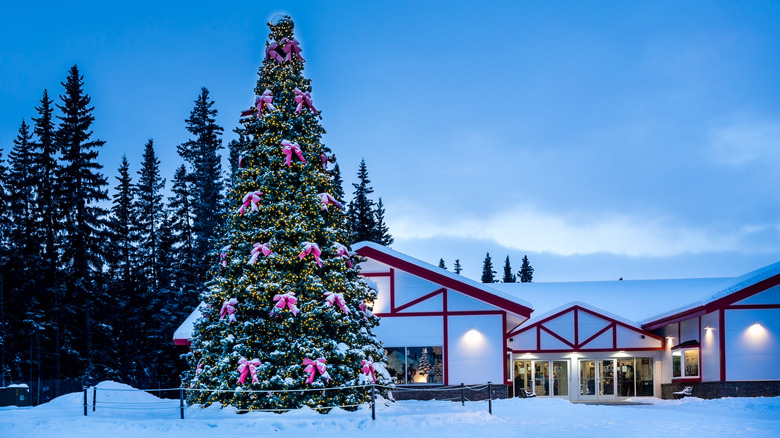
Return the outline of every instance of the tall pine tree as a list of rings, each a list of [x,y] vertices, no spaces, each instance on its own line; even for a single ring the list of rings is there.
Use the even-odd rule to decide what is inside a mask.
[[[515,283],[516,281],[516,276],[513,274],[512,269],[510,263],[509,256],[507,255],[504,266],[502,282],[507,283]]]
[[[462,268],[459,259],[456,259],[454,263],[454,267],[453,270],[458,276],[462,272]]]
[[[106,376],[111,367],[109,361],[113,353],[113,339],[107,331],[111,328],[100,319],[108,313],[102,311],[104,306],[112,306],[104,293],[101,273],[104,261],[105,223],[105,211],[101,204],[108,199],[106,187],[108,180],[99,172],[102,167],[97,161],[98,151],[106,142],[100,140],[92,140],[91,126],[94,121],[93,109],[90,105],[91,98],[84,92],[83,78],[79,73],[77,66],[72,66],[64,85],[65,91],[60,97],[63,103],[57,105],[61,112],[59,128],[56,135],[57,143],[62,155],[63,165],[58,180],[61,187],[60,197],[49,202],[57,202],[64,215],[62,262],[66,277],[67,296],[72,307],[77,312],[78,326],[74,326],[73,341],[78,342],[67,349],[71,354],[71,373],[87,377]]]
[[[190,182],[190,189],[192,193],[193,233],[193,250],[198,256],[193,259],[191,268],[195,271],[198,282],[205,280],[209,259],[208,255],[222,221],[221,215],[223,202],[222,193],[223,184],[219,151],[222,147],[221,136],[223,128],[216,124],[217,111],[207,89],[203,86],[194,107],[186,121],[186,128],[192,138],[178,147],[179,154],[191,165]]]
[[[481,279],[481,283],[492,283],[496,282],[495,277],[496,271],[493,270],[493,266],[491,258],[488,252],[486,256],[483,263],[483,271]]]
[[[530,264],[527,255],[524,255],[522,262],[521,268],[518,274],[520,281],[524,283],[528,283],[532,282],[534,269]]]
[[[382,347],[371,331],[378,321],[366,310],[375,296],[352,265],[356,261],[341,244],[348,239],[339,207],[334,204],[332,178],[320,163],[320,156],[330,151],[320,141],[323,130],[310,95],[310,81],[302,76],[303,60],[293,36],[293,22],[287,17],[271,26],[271,39],[255,90],[259,97],[257,106],[243,122],[248,144],[245,162],[228,197],[230,205],[225,232],[220,238],[221,258],[212,264],[211,280],[202,298],[208,305],[196,325],[189,362],[191,367],[186,383],[203,392],[193,392],[190,401],[205,404],[220,402],[243,408],[293,409],[304,405],[321,407],[358,404],[367,400],[367,391],[353,386],[372,382],[375,377],[380,384],[390,384],[389,375],[380,372],[387,360]],[[245,392],[217,392],[226,389],[286,390],[346,387],[322,392],[272,392],[261,395]]]

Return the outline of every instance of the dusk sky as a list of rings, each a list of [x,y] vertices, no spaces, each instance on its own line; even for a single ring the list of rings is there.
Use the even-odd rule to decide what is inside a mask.
[[[98,158],[112,190],[122,154],[127,154],[135,178],[145,142],[153,137],[169,189],[174,169],[182,163],[175,146],[187,140],[185,122],[202,85],[208,88],[219,112],[217,123],[225,128],[224,145],[234,138],[240,112],[253,104],[255,83],[269,31],[266,23],[279,13],[292,16],[306,63],[304,75],[312,80],[313,102],[322,113],[326,144],[336,153],[350,196],[361,157],[366,161],[376,196],[382,196],[394,249],[435,265],[443,257],[449,269],[460,258],[466,276],[479,280],[486,251],[490,252],[499,277],[507,254],[516,272],[525,253],[535,269],[534,281],[602,280],[737,276],[780,259],[780,2],[706,1],[565,2],[549,1],[393,1],[367,2],[233,2],[4,2],[0,16],[0,146],[6,159],[22,119],[30,123],[45,88],[58,104],[68,69],[77,63],[94,106],[93,137],[107,141]]]

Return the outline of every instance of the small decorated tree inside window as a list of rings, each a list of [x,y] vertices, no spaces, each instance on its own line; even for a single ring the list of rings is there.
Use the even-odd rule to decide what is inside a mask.
[[[310,81],[302,76],[304,61],[299,43],[293,37],[293,21],[286,17],[269,25],[271,34],[255,91],[255,106],[243,113],[239,164],[228,200],[230,207],[206,291],[201,295],[205,305],[196,326],[189,361],[193,370],[184,378],[192,390],[188,401],[206,406],[216,402],[245,409],[286,409],[302,407],[354,406],[368,400],[368,391],[353,386],[391,383],[385,367],[387,360],[383,349],[371,330],[379,321],[369,310],[375,295],[356,270],[358,259],[344,244],[348,241],[341,198],[337,199],[328,165],[336,160],[321,142],[320,112],[312,99]],[[340,387],[352,387],[325,391],[290,391]]]

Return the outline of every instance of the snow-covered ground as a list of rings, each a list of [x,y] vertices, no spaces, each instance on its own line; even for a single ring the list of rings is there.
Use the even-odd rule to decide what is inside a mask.
[[[465,407],[449,401],[407,401],[377,405],[376,421],[372,421],[368,407],[352,412],[335,410],[323,415],[307,409],[282,414],[262,413],[238,414],[231,408],[185,408],[185,421],[179,418],[178,400],[164,400],[118,383],[104,382],[99,385],[97,410],[83,417],[83,394],[69,394],[34,408],[0,407],[0,438],[41,437],[183,437],[187,438],[237,436],[315,436],[319,438],[362,436],[376,438],[406,436],[482,437],[523,436],[599,437],[610,436],[661,437],[780,437],[780,398],[732,398],[716,400],[689,398],[674,401],[652,400],[652,404],[639,406],[603,406],[574,404],[558,399],[517,399],[493,401],[493,416],[489,415],[487,402],[467,402]]]

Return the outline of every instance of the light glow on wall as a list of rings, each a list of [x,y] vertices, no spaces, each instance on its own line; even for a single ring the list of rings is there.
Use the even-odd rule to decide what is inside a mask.
[[[464,343],[469,347],[474,348],[484,345],[485,341],[485,338],[476,328],[472,327],[464,334],[463,339]]]

